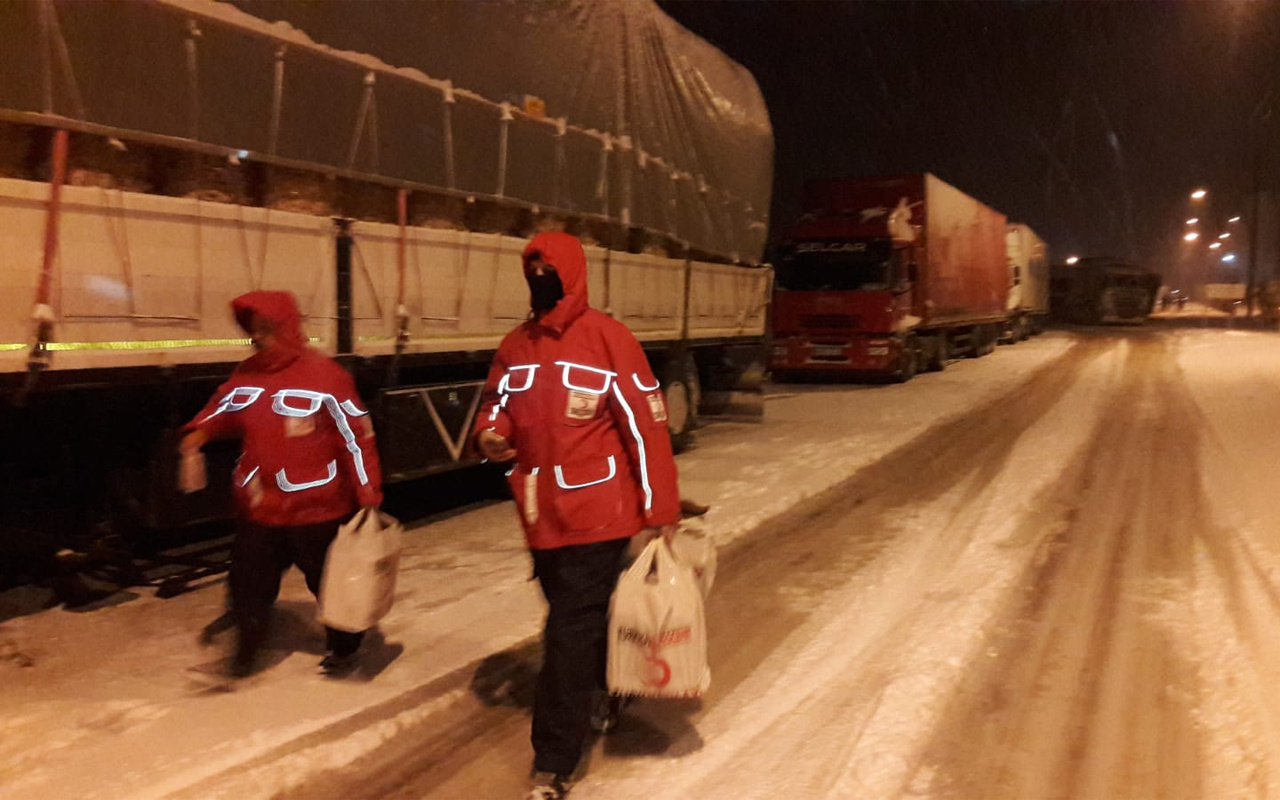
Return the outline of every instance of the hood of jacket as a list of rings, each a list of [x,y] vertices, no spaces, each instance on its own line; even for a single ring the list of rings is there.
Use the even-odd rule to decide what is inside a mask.
[[[537,257],[555,268],[564,289],[564,296],[553,309],[537,319],[535,324],[559,334],[589,307],[587,289],[587,268],[584,250],[576,237],[569,234],[557,232],[544,232],[536,235],[526,247],[523,253],[523,263],[526,280],[530,274],[530,262]]]
[[[273,325],[275,341],[272,345],[253,354],[238,367],[236,371],[276,372],[291,364],[307,349],[307,338],[302,330],[301,317],[293,293],[281,291],[254,291],[232,299],[231,305],[236,322],[246,333],[250,333],[254,317],[264,317]]]

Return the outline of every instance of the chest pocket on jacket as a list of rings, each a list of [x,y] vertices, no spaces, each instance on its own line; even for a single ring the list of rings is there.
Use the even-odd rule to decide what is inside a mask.
[[[323,407],[327,394],[299,389],[282,389],[272,395],[272,408],[275,413],[282,416],[295,418],[308,417],[317,413]]]
[[[570,424],[583,424],[597,417],[611,387],[616,373],[598,368],[566,361],[554,362],[563,369],[561,379],[566,391],[565,405],[562,417],[564,421]]]
[[[290,438],[306,436],[316,431],[316,415],[324,405],[327,396],[322,393],[297,389],[282,389],[272,395],[272,409],[278,415],[283,417],[285,436]]]
[[[498,383],[497,392],[501,394],[525,392],[532,387],[537,370],[540,365],[536,364],[510,366]]]

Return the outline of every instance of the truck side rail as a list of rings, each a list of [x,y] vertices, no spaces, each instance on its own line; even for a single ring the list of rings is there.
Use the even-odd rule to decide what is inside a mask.
[[[437,353],[493,351],[506,333],[527,316],[527,290],[519,277],[523,237],[366,222],[350,222],[349,321],[338,312],[337,231],[332,218],[277,210],[92,187],[64,188],[61,241],[51,302],[55,317],[51,370],[231,363],[242,359],[247,340],[226,311],[230,300],[244,291],[286,289],[297,295],[312,345],[329,354],[345,353],[338,332],[350,329],[352,354],[368,358],[395,354],[405,311],[405,332],[399,353]],[[762,335],[772,270],[586,247],[591,301],[627,324],[646,345]],[[31,305],[39,278],[48,184],[0,178],[0,302],[0,374],[26,371]],[[397,247],[405,239],[403,293]]]
[[[256,289],[288,289],[297,295],[312,345],[327,353],[335,350],[333,223],[326,218],[268,209],[86,187],[63,187],[60,244],[51,299],[56,318],[52,370],[228,362],[243,358],[247,340],[227,311],[231,298]],[[0,308],[0,373],[26,371],[31,305],[39,278],[48,184],[0,178]]]
[[[766,267],[748,269],[727,265],[695,261],[690,264],[690,278],[687,323],[688,339],[715,338],[764,337],[767,324],[767,308],[772,291],[773,271]]]

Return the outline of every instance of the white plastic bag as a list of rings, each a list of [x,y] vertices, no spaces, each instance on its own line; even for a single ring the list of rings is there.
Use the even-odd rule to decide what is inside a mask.
[[[369,629],[389,611],[393,602],[401,548],[402,526],[397,520],[376,510],[362,509],[341,527],[329,548],[323,573],[319,598],[319,619],[325,625],[342,631],[357,632]]]
[[[715,542],[711,535],[698,529],[682,526],[673,537],[671,549],[678,561],[691,569],[702,596],[706,598],[714,581],[717,563]]]
[[[652,540],[620,579],[611,603],[608,656],[608,682],[610,691],[615,694],[655,697],[691,697],[699,695],[710,686],[710,672],[707,665],[705,620],[702,595],[691,570],[676,559],[667,545],[660,538]]]

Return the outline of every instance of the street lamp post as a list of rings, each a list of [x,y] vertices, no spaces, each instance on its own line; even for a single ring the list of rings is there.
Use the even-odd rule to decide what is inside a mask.
[[[1272,114],[1271,99],[1273,93],[1269,91],[1256,106],[1251,117],[1251,122],[1255,119],[1259,121],[1259,126],[1250,126],[1254,138],[1253,157],[1253,208],[1249,226],[1250,243],[1249,260],[1247,267],[1247,314],[1252,317],[1254,305],[1254,292],[1256,280],[1256,271],[1261,185],[1261,178],[1264,138]]]
[[[1251,320],[1253,315],[1255,287],[1257,276],[1256,270],[1260,203],[1261,145],[1255,148],[1255,156],[1253,189],[1252,212],[1249,228],[1249,258],[1247,268],[1246,305],[1247,317]]]
[[[1193,227],[1182,238],[1191,245],[1188,261],[1191,267],[1192,273],[1188,278],[1193,284],[1197,280],[1204,282],[1208,268],[1208,250],[1201,247],[1198,242],[1201,238],[1199,229]],[[1203,221],[1207,221],[1207,190],[1203,188],[1198,188],[1190,193],[1189,209],[1194,213],[1186,221],[1188,226],[1197,226]]]

